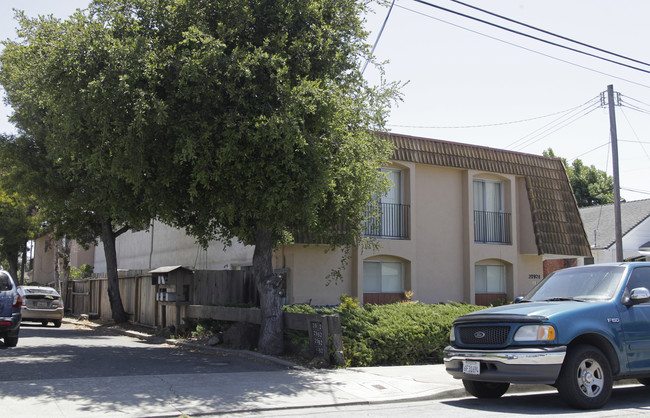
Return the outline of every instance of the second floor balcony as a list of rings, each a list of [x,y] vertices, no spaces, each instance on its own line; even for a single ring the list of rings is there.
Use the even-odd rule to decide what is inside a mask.
[[[502,212],[491,212],[474,210],[474,241],[478,243],[512,244],[511,229],[511,214]]]
[[[410,239],[410,205],[389,203],[380,203],[380,214],[367,220],[365,224],[365,235],[371,237],[394,239]]]

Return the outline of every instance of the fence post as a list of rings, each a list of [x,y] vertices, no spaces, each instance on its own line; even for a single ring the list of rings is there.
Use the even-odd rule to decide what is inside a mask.
[[[331,333],[334,352],[333,353],[334,361],[337,366],[345,366],[346,364],[344,354],[344,350],[342,338],[342,330],[341,325],[340,318],[338,314],[328,315],[327,317],[329,332]]]

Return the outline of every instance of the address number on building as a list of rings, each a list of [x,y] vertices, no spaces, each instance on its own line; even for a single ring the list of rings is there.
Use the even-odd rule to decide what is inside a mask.
[[[463,373],[471,375],[479,375],[480,373],[480,362],[476,361],[463,361]]]

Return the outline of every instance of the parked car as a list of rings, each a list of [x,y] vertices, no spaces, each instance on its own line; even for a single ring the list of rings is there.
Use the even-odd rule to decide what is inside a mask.
[[[42,286],[18,286],[18,292],[22,298],[22,320],[25,322],[41,322],[43,326],[47,326],[48,322],[52,322],[56,328],[61,326],[64,313],[64,307],[63,302],[59,294],[54,288]]]
[[[21,320],[21,311],[22,299],[18,292],[13,280],[8,272],[4,271],[0,271],[0,335],[3,339],[5,346],[10,347],[15,347],[18,343]]]
[[[468,393],[479,398],[498,398],[504,394],[511,383],[549,384],[556,387],[562,399],[571,406],[583,409],[600,408],[610,399],[614,379],[634,378],[646,386],[650,386],[650,272],[650,263],[616,263],[576,267],[558,271],[545,278],[524,297],[516,299],[514,304],[491,308],[455,318],[450,338],[452,344],[444,349],[444,362],[448,373],[462,381]]]

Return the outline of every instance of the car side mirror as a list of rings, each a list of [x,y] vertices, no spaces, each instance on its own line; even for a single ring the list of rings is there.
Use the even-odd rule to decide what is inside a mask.
[[[644,287],[636,288],[631,290],[629,298],[629,304],[632,305],[641,304],[650,301],[650,291]]]
[[[513,303],[520,303],[524,300],[524,296],[520,296],[516,298],[515,298]]]

